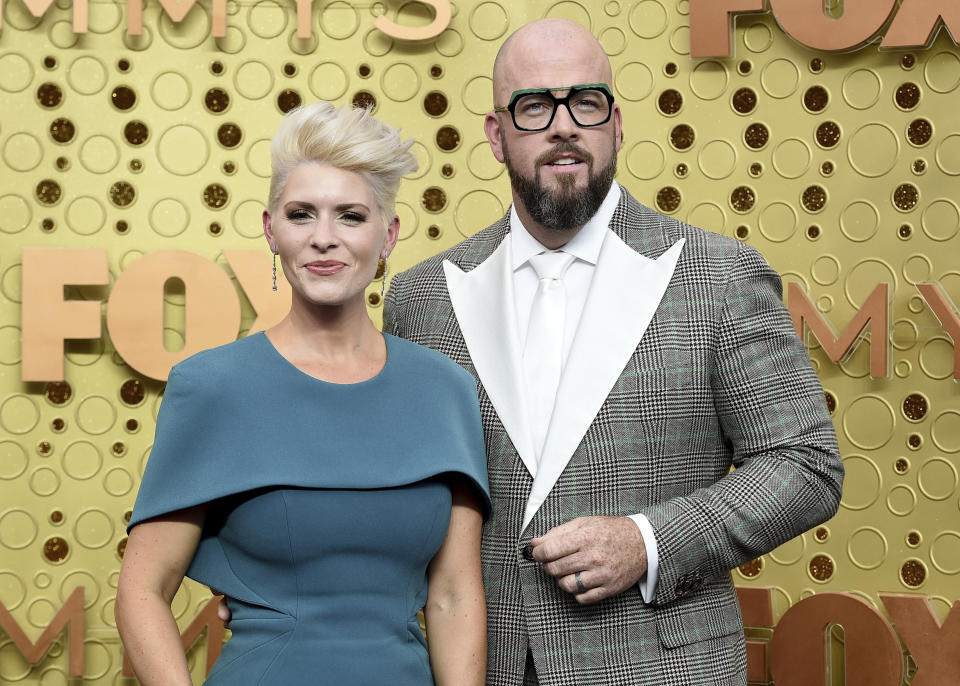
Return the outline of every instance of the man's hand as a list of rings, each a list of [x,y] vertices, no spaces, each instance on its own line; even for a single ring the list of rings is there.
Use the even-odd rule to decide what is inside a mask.
[[[580,604],[594,603],[623,591],[638,582],[647,570],[646,549],[638,526],[628,517],[590,516],[578,518],[552,529],[543,536],[532,540],[534,559],[541,562],[545,571],[557,579],[558,587],[573,595]]]
[[[211,588],[211,593],[215,596],[220,596],[217,611],[218,618],[224,623],[225,628],[229,629],[229,625],[232,618],[232,614],[227,602],[227,598],[223,594],[216,590]]]

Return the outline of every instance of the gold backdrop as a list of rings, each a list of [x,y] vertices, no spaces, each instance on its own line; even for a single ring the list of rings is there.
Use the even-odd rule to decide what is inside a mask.
[[[625,123],[618,179],[644,203],[710,230],[756,245],[788,283],[798,282],[824,318],[841,331],[879,283],[889,284],[891,363],[887,378],[870,378],[868,342],[862,341],[842,362],[834,364],[810,335],[811,358],[827,391],[847,471],[841,510],[833,520],[734,572],[740,587],[773,587],[775,620],[800,599],[828,591],[851,591],[884,612],[878,592],[914,592],[930,597],[937,619],[944,620],[960,589],[960,416],[951,340],[914,285],[933,280],[960,302],[960,218],[955,189],[960,170],[960,124],[957,116],[960,52],[944,31],[927,50],[879,51],[875,45],[844,54],[817,53],[789,38],[770,14],[744,15],[733,32],[734,57],[691,60],[688,0],[456,0],[448,29],[426,43],[395,40],[372,25],[379,14],[405,25],[427,25],[434,16],[423,3],[318,0],[312,5],[312,38],[297,38],[294,2],[229,0],[226,36],[213,38],[211,3],[200,3],[176,24],[151,0],[145,6],[142,36],[126,35],[126,3],[94,0],[89,4],[89,33],[73,34],[71,3],[59,0],[39,19],[18,0],[5,0],[0,38],[0,535],[0,602],[34,642],[78,586],[85,587],[84,683],[124,684],[113,607],[128,518],[150,447],[164,385],[129,368],[108,339],[67,342],[64,383],[21,382],[22,254],[25,246],[107,249],[111,282],[137,259],[155,251],[186,249],[216,263],[233,278],[223,250],[266,250],[260,223],[269,177],[268,142],[284,110],[316,99],[373,104],[376,114],[413,137],[421,169],[402,183],[398,207],[402,233],[390,270],[401,270],[473,233],[501,216],[510,203],[508,177],[490,154],[480,123],[491,104],[491,66],[498,46],[510,31],[535,18],[561,15],[589,26],[610,56]],[[68,684],[68,642],[62,634],[39,664],[29,665],[8,635],[0,630],[0,683]],[[166,289],[164,342],[171,351],[184,343],[185,293],[171,282]],[[188,581],[175,598],[173,610],[184,628],[209,600],[208,590]],[[110,287],[68,287],[68,298],[106,302]],[[245,334],[256,314],[234,278]],[[202,680],[205,648],[189,651],[193,674]],[[369,289],[370,313],[380,321],[379,282]]]

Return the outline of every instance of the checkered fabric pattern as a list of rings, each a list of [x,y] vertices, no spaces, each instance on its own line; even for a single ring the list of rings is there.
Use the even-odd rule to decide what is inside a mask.
[[[525,530],[520,528],[532,481],[481,384],[479,390],[494,511],[484,526],[482,556],[489,629],[488,685],[522,686],[528,650],[541,686],[746,684],[743,626],[729,570],[774,548],[835,514],[841,494],[842,466],[822,390],[782,303],[780,279],[755,250],[740,242],[695,228],[639,204],[625,190],[609,227],[633,250],[654,259],[683,237],[687,242],[662,302],[636,350],[545,502]],[[580,606],[521,551],[530,539],[578,516],[626,515],[640,512],[650,518],[658,543],[660,576],[653,604],[644,604],[637,587],[594,605]],[[442,264],[447,259],[467,272],[490,256],[509,231],[509,215],[473,237],[395,277],[385,303],[384,330],[443,352],[477,376],[449,299]]]

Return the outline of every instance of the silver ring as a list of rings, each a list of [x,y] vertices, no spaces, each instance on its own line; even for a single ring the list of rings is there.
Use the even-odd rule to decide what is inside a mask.
[[[580,571],[577,571],[574,576],[575,576],[575,580],[578,590],[582,593],[586,591],[587,589],[583,583],[582,580]]]

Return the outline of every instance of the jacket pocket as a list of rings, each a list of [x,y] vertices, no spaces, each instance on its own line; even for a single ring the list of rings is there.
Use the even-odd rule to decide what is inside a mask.
[[[713,639],[743,631],[743,623],[732,580],[728,577],[703,586],[700,592],[665,606],[658,607],[656,611],[656,620],[658,633],[661,643],[670,649],[706,640]]]

